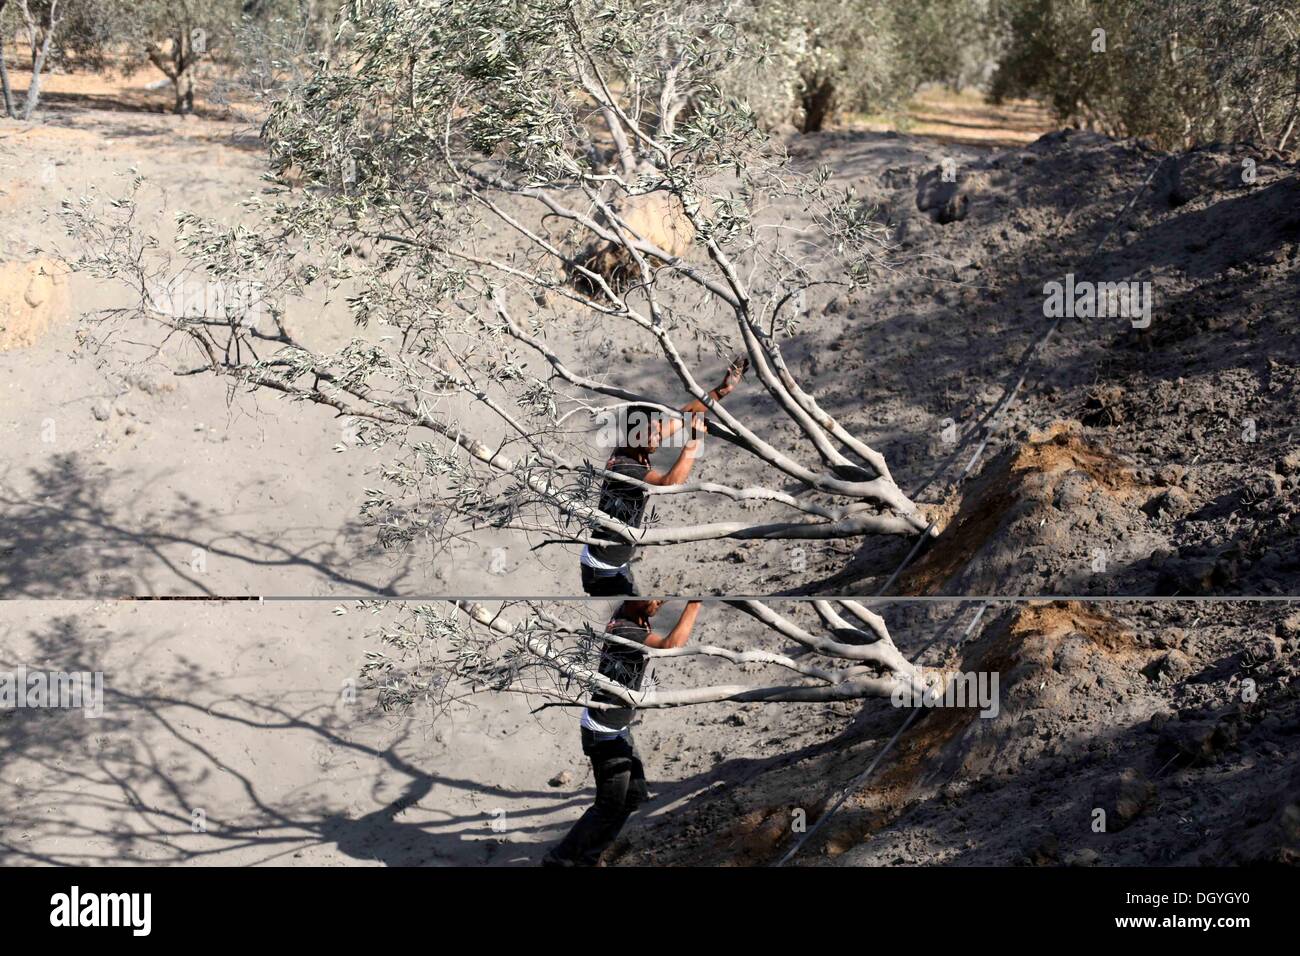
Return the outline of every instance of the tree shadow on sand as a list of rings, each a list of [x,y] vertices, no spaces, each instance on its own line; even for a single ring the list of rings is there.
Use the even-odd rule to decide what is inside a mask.
[[[224,515],[182,494],[169,505],[153,497],[152,487],[166,476],[161,472],[151,478],[119,470],[107,475],[112,481],[137,487],[137,501],[149,504],[143,517],[128,519],[106,500],[107,481],[84,464],[76,454],[58,454],[43,467],[29,469],[21,485],[31,491],[21,492],[0,474],[0,594],[10,598],[74,598],[176,593],[206,595],[215,593],[203,574],[208,562],[231,561],[247,567],[250,594],[276,570],[297,569],[351,590],[380,595],[393,595],[410,572],[409,559],[395,565],[384,581],[348,571],[358,555],[340,548],[337,539],[364,540],[364,529],[352,522],[340,529],[272,527],[260,532],[215,530]]]
[[[183,660],[170,673],[106,672],[104,716],[90,719],[73,710],[33,709],[0,711],[0,784],[7,818],[0,832],[0,865],[45,865],[282,863],[316,849],[334,850],[350,859],[393,866],[531,862],[526,837],[558,834],[557,815],[591,798],[584,792],[556,802],[554,791],[521,791],[427,771],[409,756],[420,744],[409,723],[380,746],[360,741],[360,719],[336,711],[333,692],[224,693],[222,680]],[[95,671],[105,645],[139,637],[96,634],[77,617],[61,617],[22,636],[22,651],[0,642],[0,667]],[[308,749],[323,775],[347,760],[361,768],[341,782],[367,781],[368,800],[380,806],[365,813],[348,804],[343,788],[323,790],[318,781],[286,790],[289,778],[275,769],[287,743],[295,754]],[[397,818],[429,796],[438,787],[470,792],[503,809],[509,822],[508,838],[494,833],[488,813],[437,813],[434,820],[406,822]],[[246,735],[242,755],[218,742],[228,731]]]

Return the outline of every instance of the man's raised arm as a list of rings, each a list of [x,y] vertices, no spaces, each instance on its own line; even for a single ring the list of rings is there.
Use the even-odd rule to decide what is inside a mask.
[[[687,643],[701,606],[701,601],[688,601],[677,622],[666,637],[651,631],[645,642],[645,646],[657,649],[669,649],[681,647]]]
[[[651,451],[681,428],[686,416],[707,414],[708,408],[702,400],[694,399],[681,408],[682,418],[674,418],[659,421],[651,433]],[[720,384],[708,393],[715,402],[731,393],[740,381],[748,367],[749,361],[747,357],[741,355],[729,365]]]
[[[683,447],[672,467],[665,473],[652,468],[648,471],[644,480],[649,484],[659,486],[669,486],[681,484],[685,482],[700,451],[701,443],[701,436],[704,431],[703,421],[698,414],[692,414],[692,435]]]

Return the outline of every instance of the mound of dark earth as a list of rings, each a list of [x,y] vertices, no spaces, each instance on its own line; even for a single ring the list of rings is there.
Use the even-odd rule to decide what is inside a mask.
[[[1148,510],[1170,494],[1168,489],[1139,480],[1134,471],[1096,442],[1087,438],[1077,422],[1059,422],[998,454],[951,502],[939,536],[908,569],[900,581],[901,592],[916,595],[964,595],[998,593],[1049,593],[1048,588],[1068,585],[1070,594],[1086,590],[1094,576],[1105,575],[1115,563],[1139,560],[1164,540],[1148,531]]]
[[[1030,487],[1044,530],[1034,535],[1016,518],[990,526],[967,571],[927,545],[930,572],[898,580],[892,593],[957,593],[972,581],[1008,593],[1175,595],[1300,594],[1300,327],[1294,311],[1300,296],[1300,181],[1295,165],[1249,146],[1214,146],[1175,156],[1090,133],[1062,130],[1023,149],[997,152],[831,133],[800,149],[873,204],[896,240],[899,262],[868,290],[813,303],[827,321],[808,324],[789,348],[826,407],[880,447],[900,484],[943,512],[990,493],[1020,449],[1059,420],[1078,423],[1070,434],[1130,473],[1124,495],[1072,465],[1047,501],[1044,487]],[[1125,317],[1068,318],[1026,365],[1026,382],[956,500],[951,486],[978,441],[956,446],[1004,396],[1028,347],[1046,332],[1045,286],[1071,275],[1078,281],[1150,283],[1152,306],[1147,328]],[[809,545],[808,580],[792,590],[788,555],[761,544],[743,544],[722,559],[757,572],[760,586],[788,592],[870,593],[885,581],[913,542],[872,539]],[[943,182],[944,161],[955,164],[955,181]]]
[[[874,777],[854,794],[795,859],[804,864],[891,865],[927,864],[1122,865],[1300,862],[1300,613],[1279,621],[1276,608],[1239,604],[1121,605],[1044,601],[994,615],[958,653],[937,654],[932,666],[1001,675],[997,713],[986,717],[974,708],[928,708],[886,756]],[[701,795],[668,813],[650,816],[631,830],[615,859],[623,863],[747,865],[774,862],[793,843],[796,819],[816,822],[837,790],[863,771],[910,711],[880,701],[869,703],[837,738],[762,762],[720,767]]]

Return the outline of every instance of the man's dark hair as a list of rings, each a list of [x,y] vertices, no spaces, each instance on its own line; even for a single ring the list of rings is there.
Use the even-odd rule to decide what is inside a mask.
[[[618,434],[620,438],[620,448],[629,449],[644,449],[648,448],[654,427],[664,415],[663,411],[656,406],[637,403],[620,408]]]
[[[649,618],[653,606],[656,602],[652,600],[637,599],[623,601],[619,609],[619,615],[627,619]]]

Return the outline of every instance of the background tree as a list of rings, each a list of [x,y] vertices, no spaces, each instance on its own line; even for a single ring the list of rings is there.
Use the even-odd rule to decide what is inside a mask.
[[[238,96],[265,106],[293,85],[306,81],[322,58],[328,61],[334,48],[334,32],[339,26],[337,16],[343,0],[244,0],[243,13],[230,41],[221,49],[223,69],[211,78],[211,98],[222,102]]]
[[[1291,0],[1254,0],[1245,4],[1218,0],[1002,0],[998,8],[1007,43],[991,87],[995,97],[1038,96],[1047,100],[1061,121],[1080,123],[1115,136],[1144,136],[1166,149],[1182,149],[1208,142],[1249,141],[1283,150],[1294,149],[1300,109],[1300,10]]]
[[[362,510],[387,546],[420,538],[444,542],[485,526],[518,530],[545,542],[587,543],[598,528],[645,547],[726,538],[832,538],[878,533],[916,535],[928,519],[895,483],[883,457],[824,410],[793,376],[780,344],[808,318],[801,302],[817,286],[853,288],[887,263],[883,227],[856,195],[829,190],[826,175],[801,176],[758,134],[751,109],[721,93],[715,81],[747,47],[728,11],[639,0],[356,0],[332,58],[278,104],[266,126],[273,170],[287,186],[255,203],[263,223],[239,228],[182,214],[178,222],[189,263],[215,281],[261,283],[269,315],[257,324],[229,312],[178,316],[149,302],[147,291],[177,271],[148,237],[130,236],[133,200],[118,200],[103,220],[87,204],[68,208],[69,223],[89,251],[77,265],[147,292],[136,309],[102,317],[152,322],[190,342],[202,367],[249,387],[327,406],[358,424],[358,441],[397,450]],[[702,497],[734,514],[718,520],[667,524],[653,510],[645,528],[630,528],[593,508],[595,486],[610,475],[592,460],[595,425],[627,403],[649,403],[671,416],[683,393],[710,408],[710,436],[755,459],[772,481],[748,486],[701,481],[670,487],[645,486],[647,494]],[[343,291],[359,330],[358,338],[332,354],[314,351],[284,325],[281,298],[313,283]],[[791,448],[709,396],[706,382],[737,352],[747,354],[771,408],[794,428],[803,448]],[[666,375],[648,392],[620,380],[583,344],[592,334],[649,351],[638,370]],[[812,230],[789,229],[773,206],[782,201],[809,209]]]
[[[223,44],[228,44],[241,19],[244,0],[121,0],[115,12],[116,36],[127,52],[126,66],[133,70],[147,63],[159,70],[173,86],[175,111],[180,114],[193,112],[196,77],[202,63],[208,61]]]
[[[329,50],[329,22],[338,5],[334,0],[100,0],[112,47],[125,55],[122,65],[131,72],[151,64],[167,78],[174,91],[174,109],[179,115],[193,112],[197,78],[208,63],[216,65],[207,78],[209,95],[220,98],[232,91],[258,93],[279,87],[286,77],[302,78],[309,59]]]
[[[39,101],[42,80],[49,62],[51,49],[67,18],[70,7],[76,7],[76,0],[0,0],[0,92],[7,117],[30,120]],[[18,29],[24,32],[31,51],[30,76],[26,93],[20,109],[15,102],[4,54],[4,44]]]
[[[850,109],[866,112],[897,108],[915,89],[918,79],[899,43],[897,4],[883,0],[756,0],[738,11],[737,17],[748,38],[764,52],[762,57],[739,61],[727,79],[729,87],[757,107],[761,119],[770,126],[790,121],[803,133],[818,132],[838,113]]]
[[[236,41],[260,29],[263,41],[274,32],[271,27],[299,14],[305,5],[316,16],[321,4],[295,0],[267,0],[259,4],[240,0],[5,0],[0,3],[0,41],[20,35],[31,51],[31,79],[21,108],[15,102],[3,48],[0,42],[0,93],[8,117],[30,119],[39,101],[42,77],[54,66],[101,71],[111,66],[124,68],[128,73],[152,63],[173,84],[176,112],[192,112],[197,68],[223,47],[228,56],[238,51]]]
[[[994,0],[916,0],[894,3],[892,21],[899,49],[904,52],[910,78],[917,83],[933,82],[942,84],[955,92],[971,87],[986,89],[994,70],[1001,43],[1001,37],[994,14]]]
[[[940,82],[957,91],[969,85],[984,86],[992,72],[998,38],[988,0],[753,0],[736,8],[736,18],[757,54],[737,62],[723,82],[753,106],[761,122],[769,128],[791,123],[804,133],[819,131],[842,113],[885,113],[900,109],[923,83]]]

